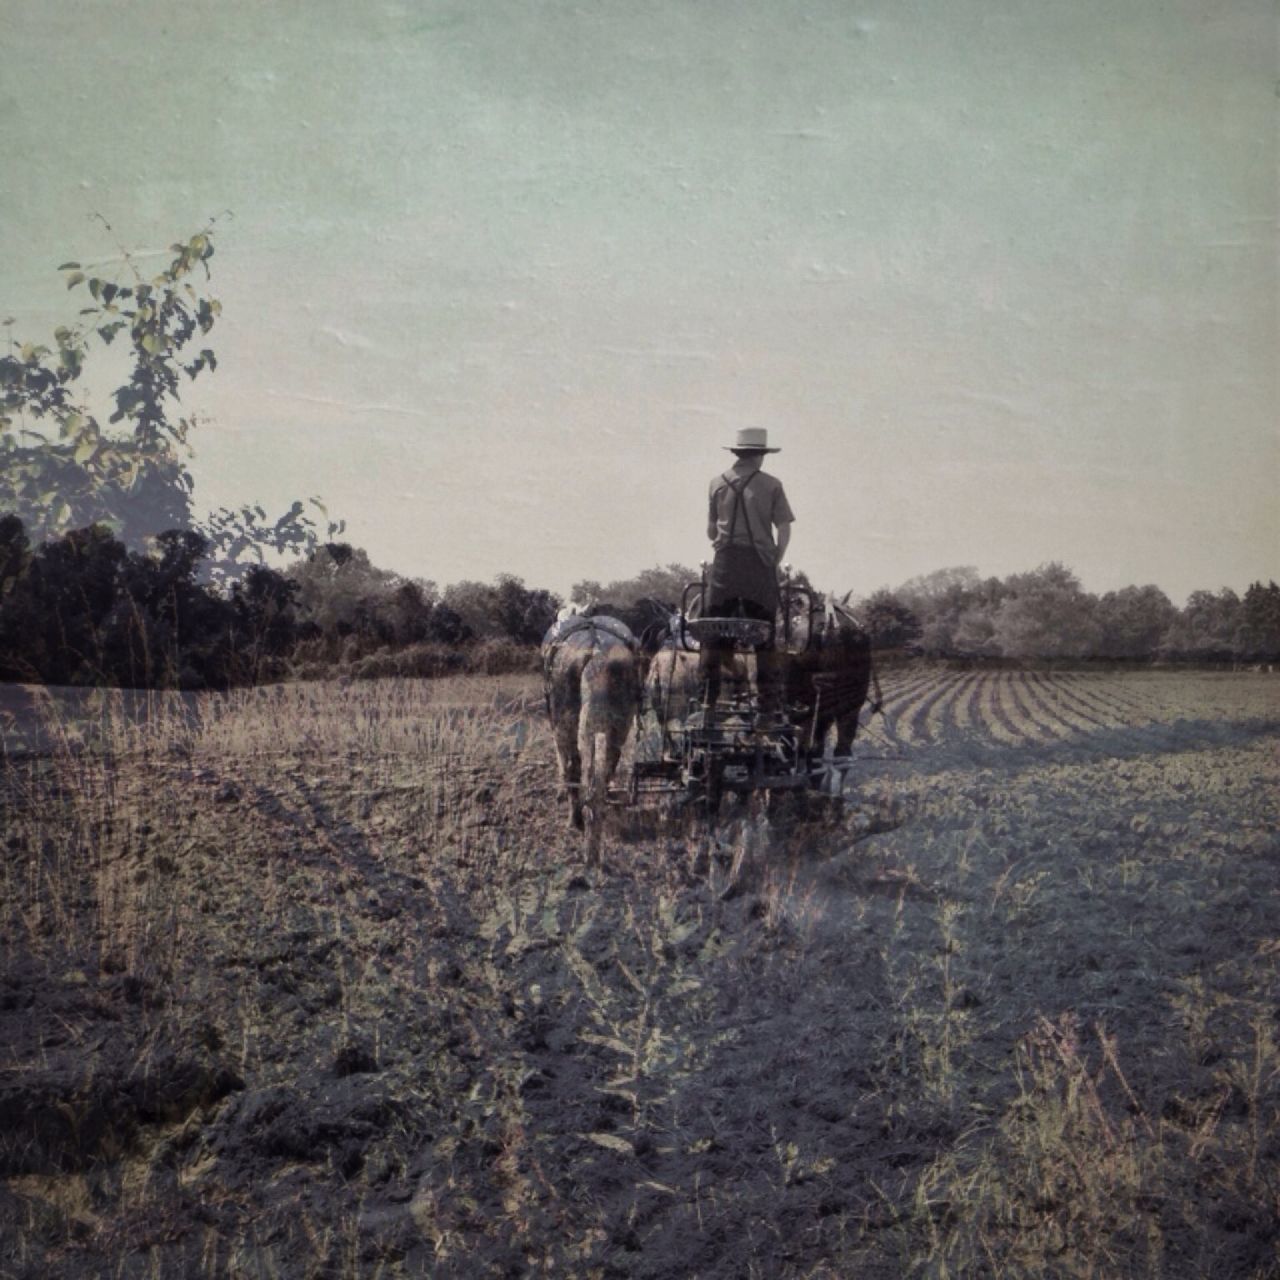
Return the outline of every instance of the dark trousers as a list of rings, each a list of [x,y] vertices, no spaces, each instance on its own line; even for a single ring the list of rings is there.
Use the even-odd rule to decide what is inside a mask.
[[[731,640],[715,639],[702,642],[699,658],[699,671],[704,682],[706,707],[713,707],[719,698],[724,664],[735,648]],[[780,666],[778,653],[770,646],[764,645],[755,649],[759,701],[761,710],[770,713],[781,712]],[[732,598],[717,603],[714,610],[715,616],[751,618],[773,621],[774,612],[753,600],[742,598]]]

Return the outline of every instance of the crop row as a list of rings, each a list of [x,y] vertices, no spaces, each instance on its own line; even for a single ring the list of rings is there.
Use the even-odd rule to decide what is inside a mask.
[[[882,686],[884,718],[871,720],[871,730],[904,744],[934,744],[975,737],[1010,746],[1046,743],[1121,728],[1138,728],[1187,720],[1235,720],[1280,714],[1280,683],[1264,677],[1172,672],[1112,673],[1021,671],[1006,670],[957,672],[940,668],[922,668],[886,680]]]

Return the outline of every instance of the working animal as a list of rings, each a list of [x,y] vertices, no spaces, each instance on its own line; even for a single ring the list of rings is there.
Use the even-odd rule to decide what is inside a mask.
[[[601,823],[610,780],[615,772],[640,697],[640,668],[637,641],[628,628],[611,616],[587,616],[567,608],[547,632],[542,643],[544,683],[547,709],[554,737],[561,780],[569,802],[570,828],[586,831],[588,860],[598,861]]]
[[[808,646],[788,656],[786,662],[786,699],[794,722],[803,732],[801,747],[808,751],[822,751],[833,724],[836,730],[836,755],[847,755],[858,730],[859,717],[872,681],[870,638],[843,605],[829,602],[821,614],[810,615],[807,625],[813,629]]]
[[[650,659],[645,684],[644,709],[655,717],[665,737],[673,725],[683,724],[695,705],[701,705],[704,697],[705,679],[699,668],[700,651],[695,640],[687,635],[682,639],[679,616],[675,615],[670,622],[667,635]],[[735,654],[725,660],[726,684],[730,693],[745,691],[748,687],[748,670],[745,655]]]

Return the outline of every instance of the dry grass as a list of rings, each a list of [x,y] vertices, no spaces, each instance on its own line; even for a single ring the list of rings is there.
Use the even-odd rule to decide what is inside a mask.
[[[615,816],[601,872],[587,872],[563,824],[537,684],[527,677],[295,686],[217,697],[45,699],[41,723],[5,726],[0,922],[0,1276],[370,1276],[543,1274],[561,1276],[1259,1276],[1280,1269],[1280,1089],[1275,712],[1255,683],[980,679],[923,673],[902,690],[901,719],[876,732],[867,754],[916,745],[913,761],[865,761],[846,818],[791,825],[744,810],[711,839],[673,819]]]

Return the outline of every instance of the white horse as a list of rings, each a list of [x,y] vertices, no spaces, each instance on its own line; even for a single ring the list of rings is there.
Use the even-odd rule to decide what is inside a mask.
[[[588,861],[598,862],[601,824],[610,781],[616,770],[640,697],[640,666],[637,641],[624,624],[611,617],[588,617],[570,607],[562,611],[542,642],[546,704],[555,742],[561,781],[569,802],[569,827],[586,832]]]

